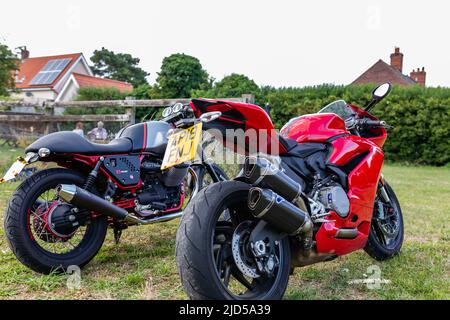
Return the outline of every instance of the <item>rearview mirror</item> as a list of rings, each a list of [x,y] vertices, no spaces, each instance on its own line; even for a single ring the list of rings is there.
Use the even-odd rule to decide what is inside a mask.
[[[376,87],[372,92],[372,99],[365,108],[365,111],[369,112],[374,106],[389,94],[392,88],[391,84],[389,83],[384,83]]]
[[[387,96],[391,90],[391,84],[389,83],[385,83],[383,84],[382,84],[373,90],[372,94],[374,99],[382,100],[386,95]]]

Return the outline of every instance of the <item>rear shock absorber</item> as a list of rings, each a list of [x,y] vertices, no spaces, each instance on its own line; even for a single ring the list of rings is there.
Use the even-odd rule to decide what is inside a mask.
[[[89,174],[83,187],[84,190],[90,191],[94,184],[98,175],[98,170],[99,172],[100,167],[104,160],[104,157],[100,157],[94,168]]]

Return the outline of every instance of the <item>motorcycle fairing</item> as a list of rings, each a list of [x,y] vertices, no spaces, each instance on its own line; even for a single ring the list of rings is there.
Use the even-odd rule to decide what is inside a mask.
[[[264,130],[268,133],[267,142],[264,146],[269,154],[276,151],[280,154],[286,153],[288,146],[283,143],[280,139],[269,116],[264,109],[256,105],[245,103],[226,101],[207,99],[193,99],[190,104],[197,118],[202,114],[208,112],[219,111],[223,114],[217,119],[203,125],[205,129],[215,129],[220,131],[223,137],[226,137],[225,132],[226,129],[241,129],[245,132],[247,130],[252,129],[256,130],[258,143],[260,141],[259,136],[260,130]],[[249,145],[246,140],[245,146],[235,146],[237,152],[242,153],[249,152],[245,147]],[[277,144],[275,148],[271,148],[273,144]],[[260,146],[256,147],[259,151]]]
[[[330,222],[323,223],[316,235],[317,249],[318,253],[332,253],[338,255],[343,255],[365,247],[368,238],[373,212],[373,208],[379,180],[384,159],[384,155],[380,147],[371,141],[355,136],[346,136],[335,140],[332,144],[333,147],[328,162],[329,164],[340,165],[345,164],[351,161],[351,156],[356,157],[362,155],[358,164],[349,173],[347,178],[348,182],[348,190],[347,194],[350,202],[350,214],[345,218],[340,217],[337,213],[331,210]],[[338,229],[354,229],[358,229],[357,236],[353,239],[342,239],[336,238]]]

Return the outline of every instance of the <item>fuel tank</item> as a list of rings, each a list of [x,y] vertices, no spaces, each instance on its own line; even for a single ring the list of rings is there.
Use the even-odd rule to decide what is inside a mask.
[[[349,133],[346,128],[344,120],[336,114],[328,113],[322,113],[320,114],[313,114],[300,116],[292,119],[281,129],[280,134],[285,137],[295,140],[299,143],[306,142],[324,142],[333,137]]]
[[[156,155],[163,155],[165,151],[167,144],[167,134],[171,127],[169,123],[161,121],[150,121],[131,125],[122,129],[118,136],[120,138],[124,137],[128,138],[132,141],[133,145],[132,152],[147,152],[152,153]]]

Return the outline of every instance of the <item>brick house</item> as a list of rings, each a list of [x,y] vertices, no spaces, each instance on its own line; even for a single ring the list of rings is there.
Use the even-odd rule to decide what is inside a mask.
[[[79,88],[88,87],[116,88],[123,92],[132,92],[133,86],[129,83],[96,77],[94,75],[82,53],[68,54],[40,57],[29,57],[30,53],[24,46],[21,50],[21,58],[19,68],[14,74],[17,92],[13,93],[13,97],[22,99],[27,102],[58,101],[70,101],[75,99]]]
[[[400,48],[396,47],[394,51],[390,56],[390,65],[380,59],[373,65],[355,80],[351,84],[372,84],[374,83],[379,84],[385,82],[389,82],[393,84],[404,86],[418,85],[425,86],[426,74],[424,67],[420,69],[414,70],[408,75],[403,74],[403,53],[400,52]]]

